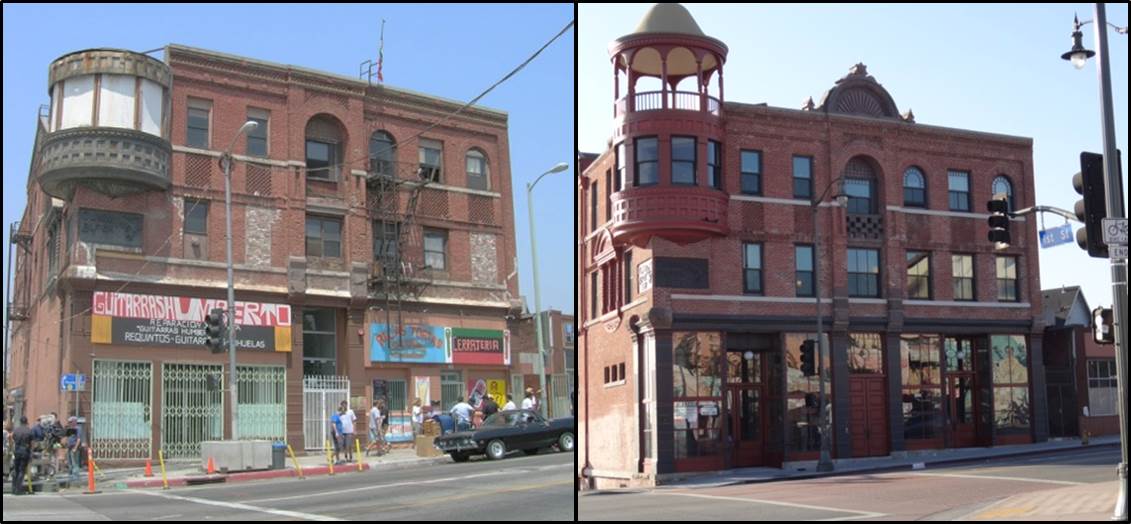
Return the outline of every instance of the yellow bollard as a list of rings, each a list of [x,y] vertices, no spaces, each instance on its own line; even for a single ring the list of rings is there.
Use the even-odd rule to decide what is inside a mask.
[[[304,479],[303,471],[301,466],[298,462],[293,450],[289,444],[287,444],[287,448],[290,455],[294,463],[299,475],[300,479]]]
[[[357,468],[360,473],[362,470],[362,466],[360,446],[359,439],[355,439],[355,447],[357,455]]]
[[[163,490],[168,490],[169,488],[167,480],[165,464],[163,458],[163,450],[159,450],[159,461],[161,469],[163,484]]]
[[[333,463],[331,453],[329,446],[329,440],[326,440],[325,443],[327,455],[327,460],[329,467],[329,473],[331,476],[334,475]]]

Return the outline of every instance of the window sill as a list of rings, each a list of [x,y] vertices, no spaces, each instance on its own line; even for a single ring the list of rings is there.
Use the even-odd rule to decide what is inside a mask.
[[[626,380],[623,380],[623,379],[618,381],[614,382],[605,383],[604,386],[606,389],[611,388],[622,386],[626,385]]]

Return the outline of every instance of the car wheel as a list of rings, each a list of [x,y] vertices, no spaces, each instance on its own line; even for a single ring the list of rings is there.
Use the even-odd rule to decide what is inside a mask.
[[[451,456],[454,462],[464,462],[468,461],[470,455],[463,453],[451,453]]]
[[[493,460],[498,460],[503,458],[506,453],[506,447],[502,440],[493,440],[486,446],[486,453],[489,458]]]
[[[558,444],[559,450],[563,452],[570,451],[574,451],[575,441],[574,434],[569,432],[561,434],[558,440]]]
[[[523,450],[526,455],[535,455],[537,454],[539,450],[537,449],[525,449],[527,450]]]

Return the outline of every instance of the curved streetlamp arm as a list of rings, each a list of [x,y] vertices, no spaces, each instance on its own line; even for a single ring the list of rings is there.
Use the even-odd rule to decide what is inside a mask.
[[[811,208],[816,208],[822,202],[823,202],[829,191],[836,183],[843,180],[844,176],[840,175],[833,179],[821,194],[820,198],[816,199],[812,204],[811,202]]]

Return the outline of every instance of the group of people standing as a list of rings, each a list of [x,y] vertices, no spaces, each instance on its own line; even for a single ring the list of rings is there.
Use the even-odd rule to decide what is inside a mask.
[[[66,468],[71,480],[77,478],[85,461],[82,429],[76,417],[70,417],[65,428],[55,412],[41,417],[38,423],[29,427],[27,416],[21,416],[17,427],[9,431],[9,425],[5,422],[4,431],[4,459],[6,465],[11,452],[12,476],[12,494],[17,495],[25,494],[27,487],[26,476],[36,451],[40,451],[44,470],[48,476],[54,476]]]

